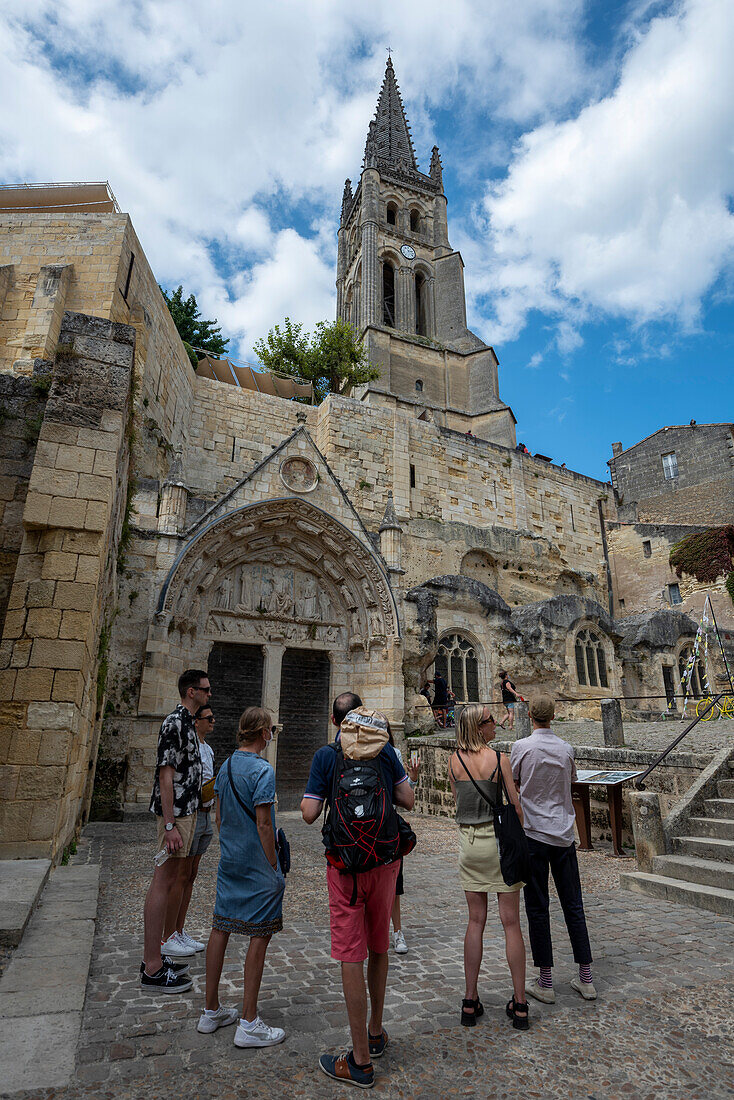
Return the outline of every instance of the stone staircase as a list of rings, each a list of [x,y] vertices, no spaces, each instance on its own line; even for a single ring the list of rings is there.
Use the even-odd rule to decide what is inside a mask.
[[[638,872],[623,873],[619,883],[625,888],[654,897],[702,908],[724,916],[734,917],[734,766],[730,761],[725,776],[717,781],[717,797],[703,799],[699,816],[689,817],[685,835],[672,836],[672,854],[658,855],[653,858],[652,873]]]

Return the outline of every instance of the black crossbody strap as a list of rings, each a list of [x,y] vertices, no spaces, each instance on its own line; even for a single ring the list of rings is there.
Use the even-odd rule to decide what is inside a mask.
[[[492,808],[496,808],[496,803],[493,803],[487,795],[481,789],[469,771],[459,750],[457,748],[457,756],[471,782],[484,801]],[[499,752],[498,755],[498,769],[499,767]]]

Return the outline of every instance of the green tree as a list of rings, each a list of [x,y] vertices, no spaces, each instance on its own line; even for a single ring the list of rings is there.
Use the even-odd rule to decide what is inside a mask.
[[[216,356],[226,355],[229,340],[221,337],[221,327],[217,326],[216,318],[212,321],[201,318],[196,299],[193,293],[184,299],[182,286],[180,285],[170,297],[164,289],[160,287],[163,296],[194,368],[196,368],[199,357],[195,349],[211,353]]]
[[[364,347],[355,330],[350,324],[340,319],[333,322],[319,321],[313,334],[303,333],[303,325],[286,318],[283,326],[277,325],[262,339],[255,342],[254,351],[266,369],[303,379],[312,383],[316,399],[320,402],[330,393],[345,394],[354,386],[380,377],[378,369],[369,363]]]

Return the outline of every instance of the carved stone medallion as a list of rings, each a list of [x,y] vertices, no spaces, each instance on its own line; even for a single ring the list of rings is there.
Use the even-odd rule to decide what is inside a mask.
[[[295,456],[285,460],[280,469],[280,476],[286,487],[293,492],[300,493],[309,493],[317,487],[319,479],[317,468],[308,458]]]

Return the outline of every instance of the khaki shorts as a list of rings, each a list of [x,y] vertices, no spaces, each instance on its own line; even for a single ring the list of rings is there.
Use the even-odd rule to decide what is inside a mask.
[[[177,851],[169,854],[169,858],[186,858],[189,854],[193,839],[197,817],[197,813],[191,815],[175,818],[174,821],[183,841],[183,847]],[[157,844],[156,851],[159,851],[166,846],[166,839],[168,835],[165,830],[165,824],[162,816],[156,815],[157,833]]]

